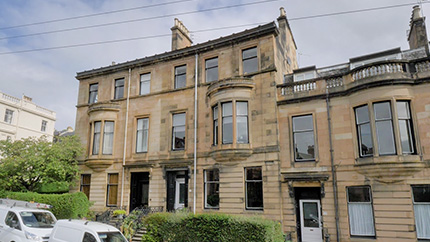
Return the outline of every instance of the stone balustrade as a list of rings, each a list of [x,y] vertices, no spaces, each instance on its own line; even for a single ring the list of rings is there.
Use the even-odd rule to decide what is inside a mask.
[[[352,77],[354,81],[360,80],[366,78],[381,75],[392,73],[401,73],[405,71],[405,64],[403,63],[382,63],[364,67],[365,68],[359,68],[356,70],[352,72]]]
[[[277,85],[278,101],[298,101],[301,99],[313,96],[323,95],[327,92],[332,93],[343,92],[362,85],[372,85],[372,86],[378,82],[384,83],[403,82],[409,83],[413,82],[413,75],[417,74],[420,79],[430,77],[430,59],[429,59],[416,62],[400,60],[396,60],[380,61],[376,63],[372,63],[349,70],[346,68],[340,71],[332,70],[325,78],[324,73],[317,78],[298,82],[288,82],[283,84]]]

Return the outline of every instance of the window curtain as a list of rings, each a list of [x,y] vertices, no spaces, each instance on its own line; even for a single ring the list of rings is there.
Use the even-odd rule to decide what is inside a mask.
[[[104,132],[103,145],[103,154],[112,154],[113,149],[113,145],[114,127],[114,123],[112,122],[105,122]]]
[[[414,204],[415,220],[417,233],[417,237],[420,239],[430,239],[430,204]]]
[[[373,236],[375,235],[373,218],[372,207],[370,203],[348,203],[348,207],[350,226],[350,235],[367,236]]]

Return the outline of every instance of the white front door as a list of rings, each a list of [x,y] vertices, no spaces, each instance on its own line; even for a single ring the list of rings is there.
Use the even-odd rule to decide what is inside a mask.
[[[322,242],[322,229],[320,207],[320,200],[300,200],[300,213],[302,242]]]
[[[174,210],[184,208],[185,203],[186,189],[185,182],[185,178],[176,178],[176,185],[175,192],[176,190],[175,199],[175,203]]]

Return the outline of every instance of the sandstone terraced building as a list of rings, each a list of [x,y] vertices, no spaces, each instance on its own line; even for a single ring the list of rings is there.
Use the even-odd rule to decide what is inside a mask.
[[[280,222],[288,237],[295,241],[411,241],[430,238],[430,65],[430,58],[424,19],[415,7],[411,20],[409,38],[410,50],[393,49],[350,59],[348,63],[325,68],[308,67],[299,69],[296,60],[296,46],[284,10],[275,22],[193,46],[184,24],[177,20],[172,28],[172,51],[132,61],[77,73],[77,78],[80,82],[77,109],[76,130],[87,150],[80,163],[82,174],[79,189],[87,194],[97,210],[104,210],[110,207],[126,206],[129,211],[139,206],[161,206],[168,211],[189,207],[199,213],[210,212],[249,215],[260,215]]]

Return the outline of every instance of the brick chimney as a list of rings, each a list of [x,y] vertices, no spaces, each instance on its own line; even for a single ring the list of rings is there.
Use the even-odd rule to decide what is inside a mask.
[[[174,25],[171,29],[172,33],[172,50],[182,49],[183,48],[191,46],[192,42],[188,30],[181,21],[176,18],[174,20]]]
[[[410,29],[408,37],[408,40],[410,49],[414,49],[425,46],[427,52],[429,47],[428,44],[428,39],[426,31],[425,21],[425,17],[422,16],[420,7],[417,5],[413,7],[413,9],[412,14],[410,22]]]

